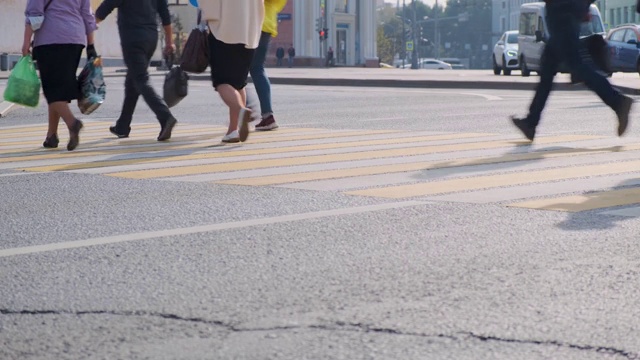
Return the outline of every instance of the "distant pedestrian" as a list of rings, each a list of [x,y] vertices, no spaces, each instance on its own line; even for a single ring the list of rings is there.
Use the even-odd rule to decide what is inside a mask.
[[[580,23],[589,17],[589,6],[594,1],[576,0],[546,0],[546,15],[549,32],[549,37],[544,48],[541,60],[540,79],[535,95],[530,106],[529,113],[525,118],[512,117],[512,122],[524,135],[528,139],[533,141],[540,118],[553,84],[553,80],[558,70],[559,64],[564,61],[575,76],[583,80],[586,86],[597,94],[616,113],[618,120],[617,134],[622,137],[628,127],[628,116],[633,102],[631,98],[623,95],[611,85],[605,77],[597,73],[590,65],[583,63],[579,51],[579,41]]]
[[[157,17],[159,16],[163,26],[165,37],[164,55],[169,56],[175,51],[171,21],[167,0],[137,0],[133,1],[113,0],[104,0],[96,11],[96,17],[99,22],[103,21],[116,7],[118,11],[118,25],[124,61],[127,67],[127,72],[125,80],[124,100],[121,113],[115,125],[110,127],[110,132],[120,138],[126,138],[130,135],[132,118],[140,95],[155,114],[162,128],[156,140],[161,141],[169,140],[177,121],[173,116],[166,103],[155,91],[150,83],[148,68],[158,42]]]
[[[294,46],[293,48],[293,44],[291,44],[287,52],[288,54],[288,66],[289,68],[293,67],[294,63],[294,59],[296,55],[296,52]]]
[[[330,46],[328,50],[326,64],[327,67],[329,67],[333,66],[334,52],[331,46]]]
[[[261,111],[261,121],[255,126],[255,130],[260,131],[267,131],[277,129],[278,125],[275,120],[273,113],[271,97],[271,85],[265,69],[266,56],[271,38],[278,36],[278,26],[277,15],[283,9],[286,4],[287,0],[264,0],[265,12],[265,17],[259,44],[254,57],[250,70],[251,77],[258,95]]]
[[[249,133],[249,123],[251,119],[251,110],[247,108],[246,88],[249,72],[253,58],[260,41],[265,12],[264,0],[210,0],[200,2],[204,20],[208,22],[211,31],[209,35],[209,59],[213,86],[229,109],[229,129],[221,141],[225,143],[235,143],[247,140]]]
[[[26,4],[26,21],[21,55],[26,56],[32,51],[38,65],[43,90],[48,106],[48,130],[43,146],[47,148],[57,148],[59,143],[57,132],[60,118],[64,119],[69,131],[69,141],[67,145],[67,150],[72,151],[79,145],[79,134],[83,124],[80,120],[76,119],[69,106],[69,102],[79,98],[79,88],[76,75],[82,52],[86,45],[87,59],[97,56],[94,46],[94,31],[96,27],[95,17],[92,13],[89,0],[60,1],[28,0]],[[30,50],[32,37],[34,48]]]
[[[277,67],[281,67],[283,63],[283,59],[285,55],[285,49],[281,46],[277,48],[276,53],[276,57],[277,61],[276,65]]]

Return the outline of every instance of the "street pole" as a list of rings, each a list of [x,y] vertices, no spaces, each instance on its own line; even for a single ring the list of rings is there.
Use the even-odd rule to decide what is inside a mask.
[[[412,63],[411,68],[414,69],[418,69],[417,48],[417,43],[416,39],[417,29],[416,7],[416,0],[413,0],[412,5],[413,11],[412,32],[412,39],[413,43],[412,52]]]
[[[438,24],[439,26],[438,17],[438,0],[436,0],[434,8],[435,10],[434,18],[435,18],[434,30],[435,34],[435,58],[438,59],[440,58],[440,48],[439,29]]]
[[[402,52],[404,55],[402,59],[402,65],[403,69],[405,67],[406,51],[406,41],[407,43],[405,26],[406,12],[406,0],[403,0],[402,21]]]

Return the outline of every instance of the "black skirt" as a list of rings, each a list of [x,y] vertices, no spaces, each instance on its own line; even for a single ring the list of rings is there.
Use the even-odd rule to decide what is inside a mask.
[[[247,84],[247,80],[255,49],[248,49],[242,44],[227,44],[217,39],[210,33],[208,37],[209,47],[209,59],[211,70],[211,76],[214,88],[222,84],[227,84],[238,90],[243,89]]]
[[[84,46],[79,44],[53,44],[37,46],[33,49],[40,75],[43,91],[48,104],[63,101],[68,102],[79,98],[79,87],[77,79],[77,75],[78,67]]]

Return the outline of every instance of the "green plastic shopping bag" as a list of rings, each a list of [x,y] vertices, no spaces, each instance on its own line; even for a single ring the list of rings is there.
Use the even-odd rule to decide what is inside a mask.
[[[10,102],[30,107],[37,107],[40,99],[40,81],[31,55],[27,55],[22,57],[11,72],[8,81],[4,94],[4,99]]]

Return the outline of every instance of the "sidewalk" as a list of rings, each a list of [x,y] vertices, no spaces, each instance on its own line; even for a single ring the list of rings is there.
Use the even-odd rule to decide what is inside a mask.
[[[359,68],[267,68],[272,84],[330,86],[352,86],[422,88],[520,90],[533,90],[539,80],[539,76],[522,77],[517,70],[512,76],[494,75],[490,69],[484,70],[419,70],[397,69]],[[637,73],[615,73],[610,80],[614,85],[626,94],[640,95],[640,79]],[[570,85],[568,74],[559,74],[556,78],[555,90],[585,90],[584,85]],[[117,67],[106,67],[105,72],[105,77],[123,77],[126,69]],[[208,71],[201,74],[190,74],[190,80],[210,80]],[[167,72],[152,69],[151,76],[162,76]],[[8,78],[9,72],[0,72],[0,79]]]

